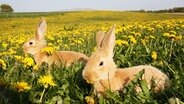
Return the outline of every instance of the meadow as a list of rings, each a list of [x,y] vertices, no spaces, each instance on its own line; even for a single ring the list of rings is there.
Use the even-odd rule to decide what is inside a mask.
[[[12,14],[4,13],[0,14],[0,104],[31,104],[35,103],[50,104],[85,104],[86,100],[100,104],[163,104],[168,103],[169,98],[173,97],[184,101],[184,24],[184,15],[149,13],[130,12],[110,11],[77,11],[73,12],[64,12],[42,13],[10,13]],[[171,85],[168,89],[158,94],[156,94],[151,91],[145,90],[140,93],[136,93],[132,88],[136,85],[140,85],[140,77],[136,78],[133,82],[126,86],[124,90],[118,93],[114,93],[108,90],[106,98],[97,98],[91,91],[91,85],[86,82],[82,77],[82,71],[85,65],[79,62],[74,63],[72,66],[68,67],[63,66],[59,67],[53,66],[51,74],[49,76],[47,72],[48,69],[47,64],[43,64],[40,68],[37,67],[31,55],[24,54],[22,50],[22,46],[29,38],[34,36],[36,27],[41,17],[45,17],[47,22],[48,29],[45,37],[49,46],[45,52],[50,53],[57,50],[68,50],[82,52],[89,56],[90,56],[96,47],[95,36],[99,30],[107,31],[113,24],[116,24],[116,45],[114,51],[114,60],[119,68],[128,67],[144,64],[149,64],[158,68],[169,76]]]

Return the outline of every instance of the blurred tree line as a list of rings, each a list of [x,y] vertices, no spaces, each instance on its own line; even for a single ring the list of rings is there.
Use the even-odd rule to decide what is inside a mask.
[[[153,11],[149,11],[147,12],[152,12],[165,13],[163,12],[170,13],[174,13],[179,12],[184,13],[184,7],[174,7],[176,8],[168,9],[161,10]]]
[[[0,7],[0,12],[14,12],[13,8],[9,5],[7,4],[1,4]]]
[[[147,12],[160,13],[184,13],[184,7],[176,7],[171,9],[157,10],[149,10],[147,11],[143,9],[136,11],[133,12]]]

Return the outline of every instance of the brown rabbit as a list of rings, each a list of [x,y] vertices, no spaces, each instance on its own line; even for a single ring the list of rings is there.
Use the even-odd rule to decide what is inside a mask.
[[[41,52],[41,49],[47,46],[46,40],[44,39],[44,35],[46,32],[47,26],[46,21],[43,17],[40,21],[40,23],[38,24],[35,37],[31,38],[31,39],[24,43],[23,47],[22,47],[24,52],[33,55],[34,59],[35,60],[37,65],[40,66],[43,62],[48,63],[50,69],[50,67],[53,63],[54,64],[58,66],[62,65],[69,66],[74,62],[77,61],[82,61],[87,62],[88,57],[85,54],[77,52],[69,51],[57,51],[53,53],[54,54],[48,56],[46,53]]]
[[[96,34],[97,48],[96,52],[95,52],[90,56],[86,65],[84,69],[82,74],[84,79],[88,82],[92,84],[93,84],[95,92],[97,92],[98,95],[104,94],[104,92],[108,89],[110,89],[112,91],[117,91],[122,90],[125,86],[126,85],[136,77],[134,76],[140,72],[140,71],[144,69],[145,71],[145,73],[143,75],[143,79],[147,81],[148,85],[149,85],[148,88],[151,88],[151,80],[154,79],[156,86],[154,87],[154,91],[157,92],[158,92],[165,89],[165,87],[169,85],[169,80],[167,76],[168,75],[166,75],[156,68],[149,65],[141,65],[128,68],[123,68],[121,69],[116,67],[116,65],[114,61],[113,60],[113,51],[115,44],[115,25],[112,26],[112,27],[106,34],[102,31],[100,31]],[[136,91],[140,91],[140,88],[138,87],[135,88]]]

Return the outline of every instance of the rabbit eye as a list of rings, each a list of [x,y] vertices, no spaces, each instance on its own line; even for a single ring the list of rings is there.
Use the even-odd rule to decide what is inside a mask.
[[[34,42],[29,42],[29,45],[32,45],[33,43]]]
[[[99,65],[100,66],[102,66],[104,64],[102,60]]]

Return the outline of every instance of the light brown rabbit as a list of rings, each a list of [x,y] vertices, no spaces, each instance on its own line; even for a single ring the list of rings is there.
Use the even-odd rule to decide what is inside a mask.
[[[156,68],[149,65],[141,65],[128,68],[117,68],[115,63],[113,60],[113,49],[115,45],[115,25],[113,25],[111,29],[105,34],[103,31],[99,31],[96,35],[97,46],[97,50],[90,56],[82,74],[84,79],[88,82],[92,84],[97,95],[103,95],[106,90],[109,89],[112,91],[117,91],[122,90],[125,86],[126,85],[136,77],[134,76],[140,72],[140,71],[144,69],[146,71],[143,75],[143,80],[144,78],[147,82],[149,86],[148,87],[150,90],[151,86],[151,81],[154,79],[156,85],[154,88],[154,92],[158,92],[165,89],[166,86],[169,86],[169,80],[167,76],[168,75],[166,75]],[[139,92],[140,91],[141,91],[140,87],[136,87],[135,90]]]
[[[24,44],[22,47],[24,52],[33,55],[34,59],[35,60],[37,65],[40,66],[43,62],[48,63],[50,69],[50,67],[53,63],[54,64],[58,66],[62,65],[69,66],[74,62],[77,61],[82,61],[87,62],[88,57],[85,54],[77,52],[69,51],[57,51],[53,53],[54,54],[48,56],[46,53],[41,52],[41,49],[47,46],[46,39],[45,41],[44,36],[46,32],[47,26],[46,21],[43,17],[40,21],[40,23],[38,24],[35,37],[32,38],[26,42]]]

